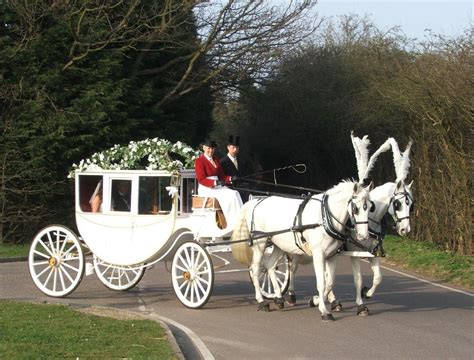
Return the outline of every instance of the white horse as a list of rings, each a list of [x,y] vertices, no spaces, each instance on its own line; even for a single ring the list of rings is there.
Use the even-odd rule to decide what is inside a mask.
[[[369,192],[372,184],[366,188],[355,182],[342,182],[323,194],[309,198],[305,201],[300,200],[273,196],[259,200],[252,200],[243,206],[232,236],[232,251],[235,259],[244,263],[248,263],[248,258],[252,258],[250,271],[256,294],[256,299],[259,304],[258,310],[269,311],[269,305],[263,298],[259,283],[259,273],[266,246],[274,244],[274,250],[271,257],[277,260],[283,252],[296,255],[311,254],[316,278],[316,285],[319,293],[325,299],[334,286],[335,268],[334,256],[337,252],[347,234],[345,225],[350,216],[354,225],[354,235],[359,242],[368,239],[368,216],[370,205]],[[275,271],[276,261],[269,261],[274,264],[268,268],[268,274],[274,287],[278,306],[283,308],[283,301],[280,287],[276,278]],[[333,321],[334,317],[326,307],[324,301],[319,301],[319,307],[323,321]],[[252,250],[245,244],[236,240],[252,238]]]
[[[406,186],[405,182],[410,165],[409,155],[412,144],[411,140],[403,153],[399,150],[398,144],[393,138],[389,138],[374,154],[369,161],[367,153],[370,142],[366,137],[360,139],[351,135],[356,155],[360,181],[367,177],[380,153],[392,147],[394,166],[398,181],[387,183],[374,189],[370,193],[370,197],[374,204],[374,214],[369,217],[369,230],[371,241],[364,250],[371,252],[375,255],[383,255],[382,241],[385,234],[383,219],[387,213],[392,217],[396,225],[397,233],[401,236],[406,236],[410,231],[410,211],[413,206],[412,182]],[[371,298],[382,279],[380,268],[380,256],[369,258],[373,274],[373,283],[370,289],[362,286],[362,277],[359,257],[351,257],[356,294],[356,302],[358,306],[357,315],[366,316],[370,313],[361,298]],[[296,300],[294,293],[294,279],[300,258],[294,258],[290,266],[289,289],[290,298],[288,303],[293,306]],[[337,300],[332,290],[328,295],[332,310],[341,311],[343,306]],[[318,295],[309,300],[310,307],[318,303]],[[364,249],[361,243],[352,242]]]
[[[373,244],[372,248],[367,250],[374,252],[382,249],[382,243],[385,232],[383,220],[387,213],[392,217],[396,225],[396,231],[401,236],[405,236],[411,231],[410,218],[410,212],[413,206],[413,196],[411,188],[412,183],[405,185],[402,180],[397,183],[390,182],[375,188],[370,192],[370,199],[375,203],[375,211],[369,217],[369,233]],[[351,260],[356,291],[356,303],[358,306],[357,314],[360,316],[366,316],[370,313],[367,308],[363,303],[363,298],[368,298],[372,297],[376,289],[380,284],[382,280],[382,274],[380,268],[380,256],[368,258],[373,272],[373,282],[371,288],[363,287],[363,278],[361,272],[361,257],[351,257]],[[332,290],[328,295],[328,300],[331,304],[331,309],[337,311],[342,311],[342,306],[335,296]],[[294,273],[290,275],[290,281],[289,290],[291,303],[295,301],[294,294]],[[309,306],[315,306],[319,300],[316,294],[309,302]],[[298,266],[296,258],[295,264],[292,264],[290,271],[295,272]]]

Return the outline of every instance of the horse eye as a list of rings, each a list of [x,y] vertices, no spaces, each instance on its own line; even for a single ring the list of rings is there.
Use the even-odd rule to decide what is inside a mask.
[[[400,201],[399,200],[395,200],[393,204],[395,210],[398,211],[400,209],[401,205]]]
[[[352,211],[354,215],[358,215],[359,211],[359,210],[353,203],[352,207]]]
[[[406,205],[409,205],[409,201],[407,197],[405,200]]]
[[[370,212],[374,212],[376,208],[375,205],[375,204],[372,200],[371,202],[371,206],[369,210]]]
[[[364,211],[367,210],[367,205],[365,202],[363,206]]]

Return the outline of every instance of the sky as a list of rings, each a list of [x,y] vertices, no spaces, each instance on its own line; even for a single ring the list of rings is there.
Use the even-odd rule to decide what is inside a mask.
[[[423,40],[427,34],[426,29],[430,29],[435,33],[450,36],[456,36],[462,34],[465,29],[473,26],[473,8],[474,0],[360,0],[319,0],[315,8],[320,16],[329,17],[345,14],[354,13],[362,16],[368,15],[379,29],[383,30],[396,26],[401,26],[402,31],[409,37]]]

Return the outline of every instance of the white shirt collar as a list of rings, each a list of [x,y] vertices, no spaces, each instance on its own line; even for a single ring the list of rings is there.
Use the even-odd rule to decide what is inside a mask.
[[[227,155],[232,161],[233,163],[236,159],[237,161],[236,157],[233,157],[229,152]]]

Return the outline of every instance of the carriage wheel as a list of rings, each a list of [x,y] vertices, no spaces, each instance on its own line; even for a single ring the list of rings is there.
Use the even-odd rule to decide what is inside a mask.
[[[54,297],[65,297],[76,289],[83,277],[85,266],[84,254],[79,240],[75,234],[69,229],[63,226],[57,225],[52,225],[41,230],[35,237],[30,248],[29,255],[29,268],[30,274],[36,286],[45,294]]]
[[[179,246],[173,258],[171,275],[173,287],[176,295],[183,305],[187,307],[196,309],[205,305],[209,299],[213,289],[214,277],[214,271],[211,259],[207,251],[197,243],[193,241],[188,241]]]
[[[288,255],[283,255],[280,259],[277,264],[276,271],[275,271],[278,283],[280,287],[282,296],[286,293],[289,287],[290,261]],[[265,253],[260,270],[259,282],[261,291],[264,298],[268,299],[272,299],[276,296],[273,285],[269,276],[268,275],[267,267],[266,265],[270,254]]]
[[[93,260],[94,269],[100,281],[108,288],[113,290],[124,291],[128,290],[136,286],[144,276],[145,270],[144,263],[141,268],[136,269],[136,266],[119,266],[110,264],[100,259],[94,255]]]

